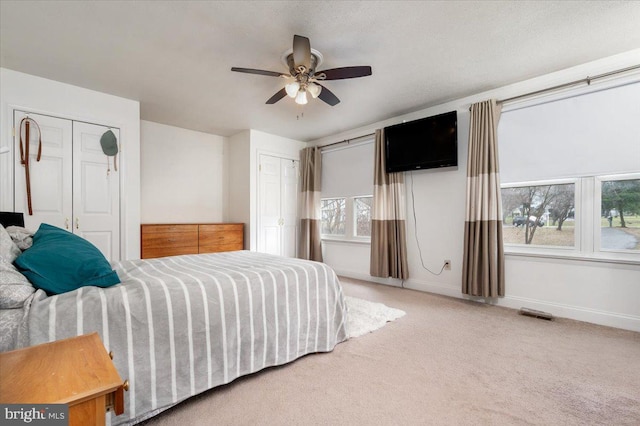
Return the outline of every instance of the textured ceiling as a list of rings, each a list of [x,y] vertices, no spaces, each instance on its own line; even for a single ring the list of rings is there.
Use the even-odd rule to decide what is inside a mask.
[[[288,2],[84,1],[14,2],[0,1],[0,66],[140,101],[142,119],[225,136],[250,128],[303,141],[312,140],[416,110],[640,47],[640,2],[593,1],[497,2],[488,1],[406,2]],[[287,97],[274,105],[265,105],[265,101],[283,86],[282,79],[230,72],[231,66],[287,71],[280,60],[282,53],[291,47],[294,33],[310,37],[312,47],[325,55],[320,69],[356,65],[372,65],[373,76],[324,83],[343,101],[333,108],[316,99],[302,108]]]

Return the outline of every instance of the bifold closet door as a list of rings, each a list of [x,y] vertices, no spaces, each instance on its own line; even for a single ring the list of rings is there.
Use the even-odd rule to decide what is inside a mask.
[[[120,141],[118,129],[112,129],[103,126],[74,121],[73,128],[73,232],[86,239],[99,248],[108,260],[120,260],[120,213],[119,180],[120,172],[115,170],[114,166],[114,157],[108,157],[103,153],[100,142],[100,138],[106,131],[111,130],[115,135],[118,142]],[[115,159],[119,161],[119,154]]]
[[[259,169],[259,187],[258,202],[259,208],[257,244],[260,252],[291,257],[296,257],[297,214],[298,161],[269,155],[261,154]]]
[[[31,194],[33,215],[28,215],[28,208],[25,173],[20,157],[20,123],[27,113],[14,111],[15,139],[14,184],[14,211],[24,213],[25,227],[35,232],[43,222],[72,232],[88,240],[98,247],[108,260],[120,260],[120,220],[119,173],[113,166],[114,157],[107,157],[102,151],[100,139],[108,127],[42,115],[29,113],[29,117],[37,122],[42,134],[42,154],[40,162],[36,161],[38,149],[38,132],[36,126],[31,124],[29,152]],[[120,143],[119,130],[111,129]]]
[[[282,255],[289,257],[296,257],[297,249],[298,222],[297,217],[298,186],[299,168],[299,161],[285,159],[281,159],[281,212],[283,219],[281,230],[282,234]]]
[[[259,252],[267,253],[277,255],[281,255],[281,237],[280,226],[281,222],[280,207],[281,192],[280,183],[280,159],[269,155],[260,155],[259,174],[259,198],[258,239],[257,243]]]
[[[14,148],[14,211],[24,213],[25,227],[35,232],[42,222],[71,230],[72,208],[72,121],[59,118],[36,114],[28,114],[38,125],[41,131],[42,149],[41,161],[36,161],[38,150],[38,129],[34,124],[30,124],[29,166],[30,172],[30,183],[33,215],[28,215],[28,208],[25,173],[25,167],[21,164],[20,149],[21,133],[24,149],[26,146],[24,124],[21,129],[20,123],[27,114],[16,110],[14,116],[15,139]]]

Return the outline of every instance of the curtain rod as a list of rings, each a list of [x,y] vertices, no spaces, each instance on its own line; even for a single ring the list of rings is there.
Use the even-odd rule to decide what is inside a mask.
[[[374,134],[376,133],[372,133],[368,134],[349,139],[347,139],[340,141],[321,146],[319,147],[321,150],[329,147],[344,143],[349,143],[352,141],[372,136],[376,135]]]
[[[497,103],[503,103],[540,94],[554,91],[565,88],[574,86],[580,84],[585,84],[590,85],[592,81],[603,78],[618,74],[623,73],[634,70],[640,69],[640,65],[635,65],[626,68],[605,73],[590,77],[588,76],[585,78],[566,83],[543,89],[515,96],[501,100],[498,100]],[[468,108],[471,110],[471,107]]]

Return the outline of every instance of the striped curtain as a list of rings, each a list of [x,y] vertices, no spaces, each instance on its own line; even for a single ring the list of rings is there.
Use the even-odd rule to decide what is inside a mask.
[[[488,297],[505,296],[504,258],[502,228],[502,211],[498,162],[497,128],[501,109],[494,99],[472,105],[469,134],[468,160],[467,164],[466,213],[464,240],[464,248],[462,293],[475,296]]]
[[[322,262],[322,255],[320,231],[320,224],[321,170],[321,150],[317,147],[309,147],[302,150],[300,154],[301,176],[300,216],[301,220],[300,225],[300,235],[298,252],[298,256],[303,259],[312,260]]]
[[[405,223],[406,219],[404,174],[402,172],[387,174],[385,168],[384,130],[377,129],[375,139],[374,189],[371,222],[371,245],[370,274],[375,277],[408,279],[408,272]]]

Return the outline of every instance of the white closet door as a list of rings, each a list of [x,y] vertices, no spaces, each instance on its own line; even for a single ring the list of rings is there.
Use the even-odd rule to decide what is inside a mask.
[[[296,257],[297,237],[297,211],[298,189],[298,161],[285,159],[281,159],[281,215],[283,219],[281,231],[282,233],[282,255],[288,257]]]
[[[281,222],[280,207],[281,192],[280,181],[281,177],[280,164],[280,158],[261,154],[259,164],[259,198],[258,202],[259,206],[258,231],[258,251],[276,255],[281,255],[281,233],[280,226]]]
[[[110,128],[97,125],[73,121],[73,180],[74,184],[73,197],[73,232],[86,239],[98,247],[108,260],[120,260],[120,231],[119,180],[120,172],[115,170],[113,163],[115,157],[108,157],[103,153],[100,143],[100,138]],[[119,130],[111,129],[119,143]]]
[[[298,165],[299,161],[261,154],[260,157],[258,202],[259,206],[258,229],[258,251],[271,254],[292,257],[296,257],[297,235]]]
[[[30,134],[30,180],[33,216],[28,214],[25,169],[20,160],[20,123],[27,114],[15,110],[14,115],[15,141],[14,148],[15,157],[14,162],[14,211],[24,213],[25,227],[35,232],[42,222],[70,230],[72,215],[72,121],[63,119],[30,113],[29,117],[33,118],[39,125],[42,135],[42,154],[40,162],[36,161],[38,149],[38,132],[36,126],[32,124]]]

